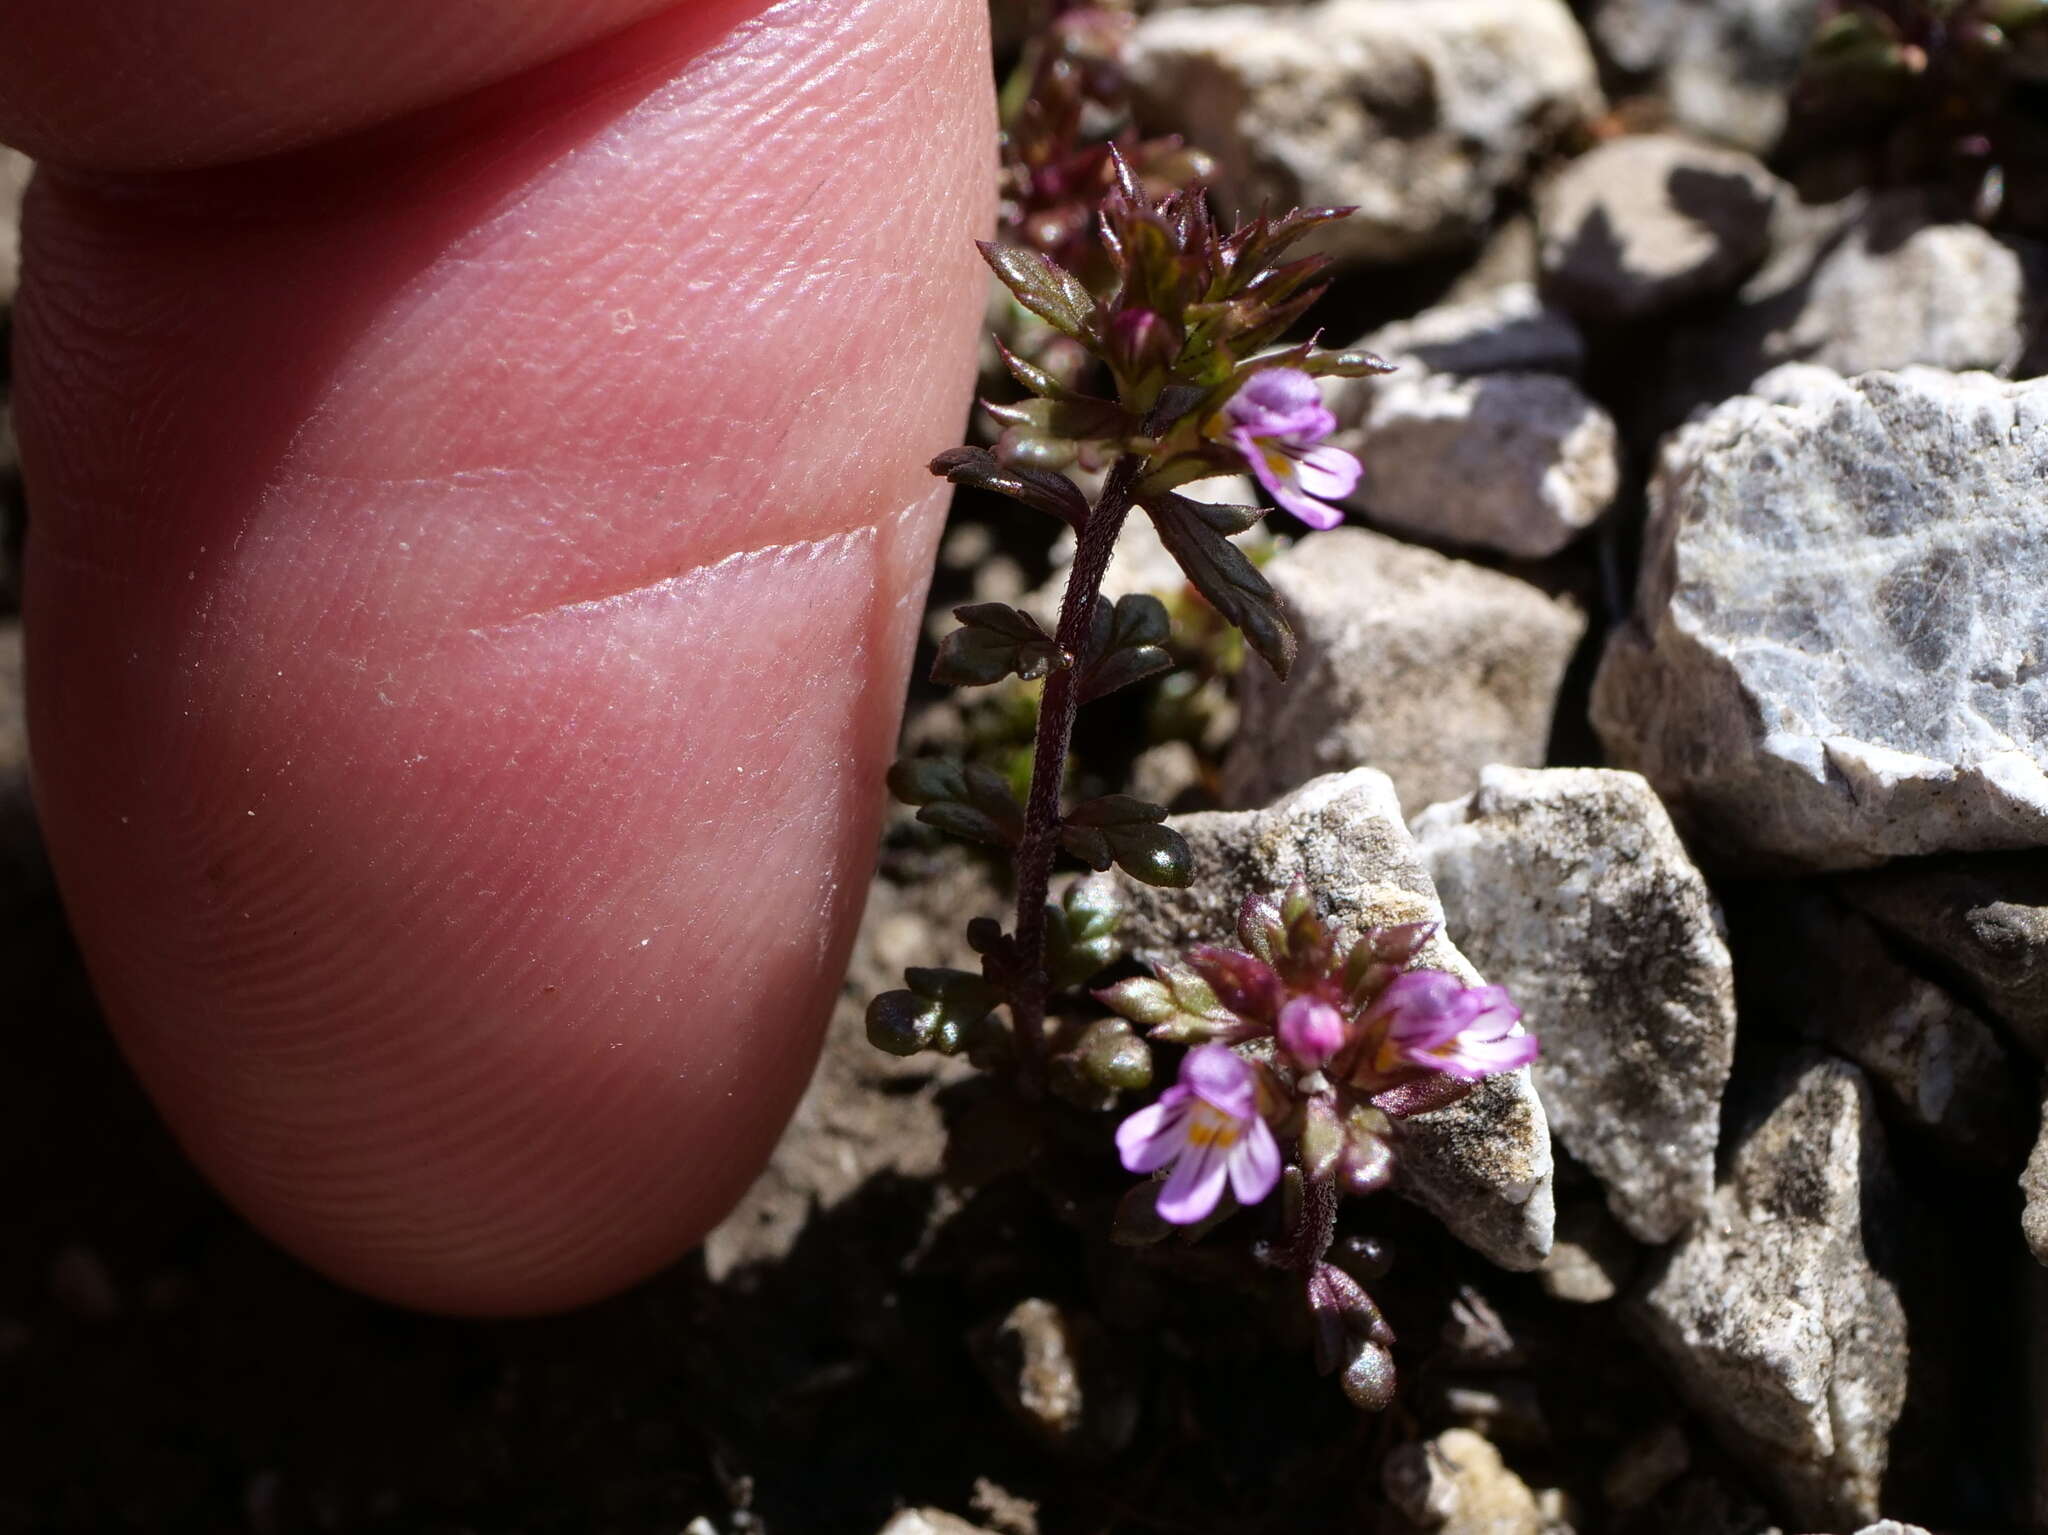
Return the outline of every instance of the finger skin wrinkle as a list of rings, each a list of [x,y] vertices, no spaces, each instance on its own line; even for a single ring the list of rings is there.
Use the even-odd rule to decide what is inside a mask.
[[[37,190],[19,318],[18,421],[34,505],[26,568],[32,765],[53,862],[110,1022],[194,1160],[263,1229],[342,1280],[422,1306],[503,1313],[564,1305],[636,1279],[702,1234],[756,1170],[807,1079],[868,882],[883,786],[946,488],[923,465],[960,433],[985,282],[970,245],[990,218],[991,109],[981,0],[788,0],[679,55],[562,61],[574,82],[530,81],[547,121],[458,102],[436,118],[259,166],[152,177],[67,174]]]

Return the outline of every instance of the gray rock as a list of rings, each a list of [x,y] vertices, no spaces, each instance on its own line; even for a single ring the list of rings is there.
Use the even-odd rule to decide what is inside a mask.
[[[2025,1200],[2022,1222],[2023,1233],[2033,1256],[2048,1266],[2048,1102],[2044,1102],[2042,1109],[2042,1128],[2020,1180]]]
[[[1638,1265],[1640,1251],[1610,1215],[1602,1198],[1581,1195],[1559,1203],[1552,1251],[1538,1272],[1539,1282],[1548,1296],[1574,1304],[1599,1304],[1609,1300],[1626,1288]]]
[[[1772,224],[1772,253],[1726,311],[1684,328],[1674,337],[1667,364],[1665,417],[1675,422],[1693,408],[1741,394],[1771,369],[1788,362],[1807,362],[1849,375],[1924,365],[1954,371],[2022,372],[2039,316],[2029,288],[2043,265],[2039,247],[2023,239],[1995,235],[1975,224],[1937,220],[1924,195],[1909,189],[1811,207],[1781,197]]]
[[[1450,1428],[1430,1440],[1405,1442],[1388,1453],[1382,1467],[1382,1485],[1390,1501],[1416,1527],[1449,1535],[1544,1535],[1556,1529],[1552,1510],[1504,1462],[1494,1445],[1472,1429]]]
[[[1732,1065],[1736,1024],[1733,972],[1716,905],[1651,787],[1635,774],[1596,769],[1525,769],[1489,766],[1475,794],[1422,811],[1412,828],[1451,925],[1473,963],[1514,997],[1543,1050],[1532,1072],[1555,1135],[1607,1189],[1609,1209],[1633,1237],[1650,1244],[1670,1241],[1702,1211],[1711,1197],[1722,1094]]]
[[[1804,881],[1759,899],[1740,927],[1738,947],[1753,960],[1754,990],[1766,1014],[1775,1016],[1780,1026],[1861,1065],[1902,1121],[1926,1133],[1954,1162],[1981,1172],[2007,1176],[2023,1155],[2033,1132],[2033,1110],[2015,1065],[1985,1019],[1965,1003],[1894,956],[1871,921]]]
[[[1241,724],[1224,765],[1224,802],[1256,805],[1320,773],[1371,765],[1389,773],[1405,804],[1419,807],[1470,792],[1487,763],[1536,764],[1543,760],[1563,674],[1584,632],[1585,618],[1575,607],[1515,578],[1356,528],[1340,528],[1305,538],[1264,567],[1299,638],[1300,652],[1291,680],[1283,684],[1255,665],[1240,675]]]
[[[2048,386],[1918,369],[1846,380],[1817,367],[1787,367],[1673,436],[1655,475],[1635,617],[1612,635],[1594,685],[1593,720],[1616,763],[1644,772],[1697,843],[1755,867],[1857,868],[1910,854],[2048,843],[2048,672],[2040,663],[2041,634],[2048,631],[2048,506],[2038,468],[2048,445]]]
[[[1433,0],[1426,4],[1388,4],[1381,0],[1325,0],[1293,10],[1247,5],[1158,11],[1140,21],[1126,55],[1142,121],[1150,131],[1179,132],[1211,153],[1219,164],[1214,194],[1225,215],[1255,215],[1261,206],[1346,205],[1360,210],[1321,238],[1322,248],[1344,261],[1399,262],[1474,241],[1487,225],[1499,193],[1522,182],[1538,155],[1603,109],[1591,52],[1562,0]]]
[[[1856,1068],[1842,1062],[1809,1057],[1789,1070],[1767,1115],[1742,1136],[1708,1215],[1672,1250],[1631,1303],[1641,1330],[1682,1391],[1730,1447],[1771,1480],[1802,1523],[1835,1529],[1876,1517],[1892,1432],[1906,1401],[1908,1354],[1906,1318],[1893,1285],[1870,1254],[1905,1228],[1870,1090]]]
[[[1836,881],[1837,893],[1946,973],[2044,1062],[2048,1062],[2048,865],[2035,850],[2024,853],[1935,860],[1911,867],[1854,874]]]
[[[1781,185],[1751,156],[1669,133],[1617,137],[1574,161],[1545,188],[1538,202],[1544,292],[1572,313],[1596,324],[1640,320],[1732,287],[1759,264],[1767,249],[1771,213]]]
[[[1107,1458],[1127,1447],[1135,1431],[1139,1402],[1130,1375],[1101,1327],[1090,1318],[1043,1299],[1022,1300],[1001,1319],[977,1329],[969,1343],[977,1362],[1006,1408],[1041,1443],[1058,1452],[1086,1460]]]
[[[1421,370],[1470,376],[1506,372],[1553,373],[1576,379],[1585,363],[1585,343],[1572,319],[1564,311],[1544,304],[1533,281],[1510,281],[1464,301],[1443,304],[1374,330],[1357,344],[1405,367],[1418,364]],[[1374,380],[1333,380],[1326,386],[1340,395],[1330,402],[1343,424],[1355,424],[1364,412]]]
[[[1587,530],[1613,503],[1621,484],[1620,437],[1612,417],[1568,378],[1537,372],[1490,372],[1472,378],[1430,372],[1413,365],[1394,375],[1370,381],[1356,424],[1341,428],[1332,441],[1361,458],[1365,473],[1347,506],[1392,530],[1530,559],[1547,558]]]
[[[1930,1535],[1924,1527],[1888,1519],[1864,1526],[1856,1535]]]
[[[1591,21],[1595,37],[1615,64],[1628,73],[1649,76],[1666,93],[1675,121],[1689,130],[1760,154],[1773,146],[1785,127],[1787,97],[1815,21],[1819,0],[1599,0]]]
[[[1442,909],[1405,826],[1390,781],[1383,773],[1364,769],[1314,780],[1263,811],[1199,813],[1173,819],[1193,851],[1195,879],[1186,890],[1159,890],[1119,877],[1130,907],[1122,931],[1134,954],[1148,962],[1170,958],[1195,942],[1232,942],[1237,907],[1248,892],[1279,889],[1301,876],[1322,896],[1332,917],[1352,928],[1442,919]],[[1493,1077],[1452,1107],[1401,1122],[1399,1189],[1437,1215],[1456,1236],[1505,1268],[1534,1269],[1550,1250],[1553,1223],[1552,1158],[1544,1111],[1524,1070]],[[1478,985],[1481,976],[1441,931],[1416,961]]]

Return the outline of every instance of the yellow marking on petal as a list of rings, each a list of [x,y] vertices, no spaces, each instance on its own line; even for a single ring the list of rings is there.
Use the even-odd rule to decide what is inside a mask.
[[[1204,1103],[1197,1106],[1191,1116],[1186,1132],[1187,1143],[1194,1148],[1205,1148],[1213,1145],[1228,1150],[1239,1138],[1240,1128],[1237,1122]]]

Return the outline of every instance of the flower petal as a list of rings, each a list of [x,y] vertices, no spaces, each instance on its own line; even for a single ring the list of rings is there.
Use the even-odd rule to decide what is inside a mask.
[[[1302,492],[1291,483],[1260,473],[1260,481],[1281,507],[1312,528],[1326,530],[1336,527],[1344,520],[1342,511],[1318,501]]]
[[[1129,1116],[1118,1128],[1115,1139],[1124,1169],[1133,1173],[1149,1173],[1164,1165],[1186,1148],[1186,1121],[1190,1110],[1186,1099],[1170,1103],[1163,1098]]]
[[[1457,1053],[1462,1062],[1479,1070],[1482,1075],[1494,1075],[1518,1069],[1531,1063],[1539,1054],[1539,1042],[1534,1035],[1522,1034],[1494,1040],[1463,1040]]]
[[[1218,1111],[1234,1119],[1242,1119],[1253,1113],[1256,1095],[1253,1067],[1228,1046],[1210,1044],[1191,1049],[1182,1060],[1179,1083]]]
[[[1227,1155],[1213,1143],[1190,1150],[1180,1157],[1156,1199],[1156,1209],[1162,1218],[1173,1224],[1192,1224],[1205,1218],[1213,1211],[1221,1195],[1227,1175]]]
[[[1386,1019],[1389,1039],[1402,1049],[1425,1050],[1444,1044],[1456,1036],[1469,1016],[1459,1001],[1466,988],[1454,977],[1439,971],[1407,971],[1390,982],[1373,1005],[1372,1014]]]
[[[1338,500],[1353,493],[1362,475],[1362,465],[1352,453],[1334,446],[1324,445],[1297,455],[1297,480],[1304,493],[1325,500]]]
[[[1248,1206],[1257,1203],[1270,1193],[1281,1175],[1281,1156],[1276,1140],[1263,1119],[1254,1118],[1228,1156],[1228,1170],[1231,1187],[1240,1204]]]

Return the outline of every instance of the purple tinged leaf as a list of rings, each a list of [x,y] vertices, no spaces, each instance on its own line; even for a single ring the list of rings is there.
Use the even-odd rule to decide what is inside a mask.
[[[1035,250],[977,241],[977,246],[987,263],[1021,305],[1063,333],[1078,340],[1089,341],[1095,307],[1094,298],[1077,278]]]
[[[1185,963],[1211,987],[1221,1004],[1232,1012],[1271,1028],[1286,997],[1285,985],[1272,967],[1252,954],[1200,944],[1186,952]]]
[[[1438,1072],[1424,1072],[1416,1078],[1375,1094],[1371,1102],[1384,1113],[1398,1119],[1433,1112],[1457,1103],[1475,1089],[1477,1082],[1455,1078]]]

